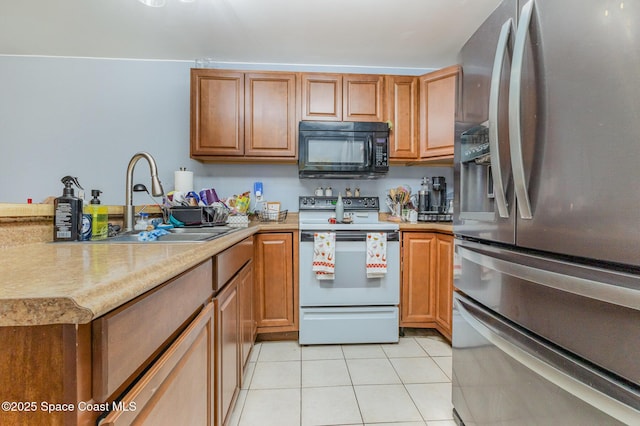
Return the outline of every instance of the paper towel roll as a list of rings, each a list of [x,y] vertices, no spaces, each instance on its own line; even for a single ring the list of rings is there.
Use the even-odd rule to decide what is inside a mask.
[[[174,187],[175,191],[179,191],[185,193],[185,194],[193,190],[193,172],[184,170],[174,171]]]

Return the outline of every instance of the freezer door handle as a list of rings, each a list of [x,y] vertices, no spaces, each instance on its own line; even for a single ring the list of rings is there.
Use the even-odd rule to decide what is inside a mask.
[[[522,70],[527,36],[533,12],[534,0],[529,0],[522,9],[515,38],[512,69],[511,69],[509,91],[509,129],[510,149],[514,183],[514,187],[518,204],[518,210],[522,219],[532,219],[532,211],[528,192],[524,167],[522,148],[521,110]]]
[[[507,50],[509,37],[512,29],[512,19],[508,19],[502,26],[497,45],[491,79],[489,103],[489,136],[491,171],[493,182],[493,190],[499,216],[503,218],[509,217],[500,162],[498,122],[499,116],[499,102],[500,84],[504,59]]]
[[[580,276],[554,271],[556,264],[549,263],[542,265],[540,258],[532,255],[518,254],[503,255],[499,257],[495,254],[474,246],[473,250],[460,244],[457,247],[458,253],[462,258],[477,264],[504,274],[559,290],[579,295],[585,297],[637,310],[640,306],[640,292],[632,286],[626,287],[614,284],[622,282],[633,282],[637,286],[637,278],[616,272],[603,272],[599,270],[589,269],[585,266]],[[587,278],[587,273],[594,278],[594,279]],[[540,263],[541,267],[532,266]]]
[[[457,293],[454,297],[454,308],[466,322],[477,332],[501,351],[548,381],[568,392],[590,405],[597,408],[612,417],[625,424],[637,424],[640,412],[629,406],[595,389],[555,366],[549,364],[534,354],[541,354],[539,348],[531,353],[507,340],[505,332],[500,332],[490,325],[483,322],[467,309],[466,302],[462,302]],[[548,352],[553,350],[549,347],[544,347]]]

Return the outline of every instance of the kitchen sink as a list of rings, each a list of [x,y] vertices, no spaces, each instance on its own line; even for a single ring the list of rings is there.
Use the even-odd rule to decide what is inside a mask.
[[[125,233],[99,241],[85,241],[91,243],[136,243],[147,244],[168,243],[191,242],[206,242],[223,236],[240,229],[226,226],[216,226],[214,227],[188,228],[176,228],[168,229],[169,234],[163,235],[152,241],[140,241],[138,238],[138,231]]]

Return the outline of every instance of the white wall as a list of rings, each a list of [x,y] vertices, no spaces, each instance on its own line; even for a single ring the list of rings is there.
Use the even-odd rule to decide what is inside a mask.
[[[38,203],[49,196],[60,196],[62,191],[61,178],[66,175],[78,176],[88,195],[91,189],[101,189],[103,204],[123,204],[126,168],[131,156],[138,151],[149,151],[156,160],[165,191],[173,190],[173,171],[183,166],[195,172],[194,188],[215,187],[221,197],[252,189],[254,180],[262,180],[266,199],[281,202],[284,208],[297,211],[297,196],[310,194],[316,186],[329,186],[343,191],[345,186],[360,187],[364,195],[384,195],[386,189],[405,183],[417,190],[422,176],[445,176],[452,189],[452,172],[451,168],[407,167],[392,167],[388,177],[374,181],[360,181],[298,180],[296,165],[261,165],[203,164],[189,158],[189,87],[191,62],[4,56],[0,56],[0,203],[25,203],[28,197]],[[282,66],[254,64],[225,64],[226,68],[295,70],[403,74],[416,73],[420,70],[362,69]],[[134,182],[150,186],[148,166],[141,160],[136,167]],[[134,194],[134,204],[143,204],[151,202],[146,195]]]

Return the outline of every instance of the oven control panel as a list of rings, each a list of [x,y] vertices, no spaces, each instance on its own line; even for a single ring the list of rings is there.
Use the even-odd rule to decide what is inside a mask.
[[[335,210],[335,206],[337,201],[337,196],[301,196],[299,199],[299,210],[312,210],[316,211],[325,210]],[[343,197],[344,210],[372,210],[379,211],[379,197]]]

